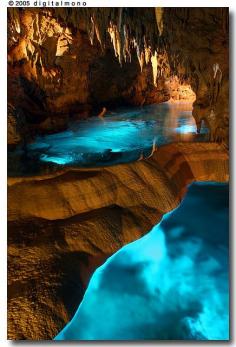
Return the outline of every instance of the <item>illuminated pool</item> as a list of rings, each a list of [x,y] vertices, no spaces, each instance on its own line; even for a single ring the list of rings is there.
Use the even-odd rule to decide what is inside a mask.
[[[37,137],[34,143],[28,145],[27,151],[23,151],[19,146],[14,153],[10,152],[8,156],[9,161],[8,168],[9,175],[37,173],[47,169],[51,169],[67,165],[71,166],[90,167],[108,165],[133,161],[137,160],[141,156],[146,157],[150,155],[154,141],[158,146],[175,141],[185,141],[204,140],[207,129],[203,126],[202,131],[202,135],[197,136],[195,122],[191,114],[192,107],[192,103],[176,103],[174,104],[164,103],[155,105],[136,108],[121,108],[112,113],[108,113],[103,119],[96,117],[92,117],[87,120],[75,122],[65,131],[59,133]]]
[[[56,338],[56,340],[135,340],[140,339],[185,340],[229,340],[229,319],[228,246],[229,236],[228,213],[228,185],[212,183],[195,183],[190,186],[187,194],[180,206],[172,212],[166,214],[160,223],[153,228],[146,236],[124,247],[106,261],[104,265],[97,269],[91,279],[83,300],[73,319]]]

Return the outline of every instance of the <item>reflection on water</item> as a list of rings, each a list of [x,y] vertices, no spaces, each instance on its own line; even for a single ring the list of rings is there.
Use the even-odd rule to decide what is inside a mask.
[[[229,340],[229,306],[228,255],[229,228],[228,221],[228,184],[209,183],[195,183],[190,186],[186,196],[178,208],[164,216],[161,222],[157,225],[144,237],[124,247],[106,261],[104,265],[97,269],[91,279],[83,300],[73,319],[55,339],[60,340],[130,340],[137,339],[189,340]]]
[[[8,167],[9,175],[36,173],[51,167],[65,165],[88,167],[109,165],[137,160],[141,154],[145,157],[150,154],[154,140],[157,146],[176,141],[185,141],[204,140],[204,136],[197,136],[195,122],[191,114],[192,104],[189,103],[173,104],[164,103],[140,108],[120,108],[115,112],[109,113],[102,119],[95,117],[82,121],[75,122],[71,124],[68,130],[55,134],[37,137],[34,143],[28,145],[27,152],[23,152],[19,147],[14,153],[9,153],[9,165]],[[207,134],[207,129],[203,127],[202,134]]]

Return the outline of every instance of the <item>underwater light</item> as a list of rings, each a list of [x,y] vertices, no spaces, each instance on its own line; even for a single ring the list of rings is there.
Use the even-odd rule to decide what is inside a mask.
[[[63,157],[55,156],[49,156],[45,154],[40,157],[40,160],[46,162],[51,162],[60,165],[65,165],[70,163],[74,161],[74,158],[72,156],[68,155],[64,155]]]
[[[176,132],[179,133],[183,134],[190,133],[196,133],[196,127],[193,125],[188,125],[184,124],[186,125],[181,125],[181,126],[176,128]]]
[[[229,340],[229,334],[228,239],[228,185],[214,182],[194,183],[189,186],[185,197],[177,208],[165,214],[160,222],[147,234],[141,238],[123,247],[94,272],[82,301],[73,318],[53,340],[176,340]],[[196,222],[196,210],[199,216]]]

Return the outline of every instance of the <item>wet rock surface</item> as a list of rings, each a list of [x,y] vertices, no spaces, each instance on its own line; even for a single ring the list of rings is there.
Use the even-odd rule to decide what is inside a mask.
[[[51,339],[60,331],[73,315],[81,300],[91,274],[109,256],[126,244],[139,238],[151,229],[160,219],[163,214],[178,206],[187,189],[187,184],[196,181],[207,181],[228,182],[228,152],[217,144],[201,143],[188,144],[180,143],[161,147],[151,158],[138,162],[93,170],[72,170],[49,175],[26,178],[10,178],[8,189],[8,286],[8,338],[13,339]]]
[[[8,339],[31,339],[35,340],[52,339],[72,317],[82,298],[91,274],[109,256],[126,244],[139,238],[150,230],[160,219],[162,215],[178,206],[186,191],[188,184],[194,181],[229,182],[228,156],[229,116],[228,8],[149,8],[141,9],[129,8],[65,9],[19,9],[13,8],[8,10],[8,142],[10,150],[20,143],[23,149],[38,135],[65,130],[72,121],[98,115],[105,107],[110,110],[114,107],[126,105],[140,105],[195,98],[193,113],[199,132],[203,119],[210,131],[210,143],[175,143],[158,148],[150,158],[127,164],[91,169],[66,168],[48,174],[29,177],[10,177],[8,183]]]
[[[228,9],[212,8],[202,9],[198,8],[158,9],[148,8],[140,13],[138,9],[107,9],[75,9],[71,14],[68,9],[51,10],[47,9],[9,9],[8,31],[9,35],[8,46],[8,87],[9,103],[13,105],[18,114],[24,114],[24,120],[19,123],[21,128],[30,128],[30,136],[34,132],[38,133],[53,132],[66,128],[71,119],[85,118],[93,114],[98,114],[104,106],[111,108],[121,104],[138,105],[163,102],[170,99],[192,98],[192,93],[188,88],[180,88],[172,82],[177,74],[180,85],[191,85],[191,89],[196,93],[193,114],[199,129],[203,118],[211,131],[211,140],[228,144],[228,121],[229,117],[228,100],[229,75],[228,56]],[[13,145],[15,140],[10,126],[9,143]],[[21,138],[26,139],[22,133]]]

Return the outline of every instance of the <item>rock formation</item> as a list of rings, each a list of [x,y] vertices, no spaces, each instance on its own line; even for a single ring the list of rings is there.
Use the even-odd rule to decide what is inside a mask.
[[[8,88],[9,102],[11,110],[9,117],[9,143],[13,145],[22,139],[29,142],[34,133],[57,131],[66,126],[71,119],[84,117],[101,111],[102,107],[113,107],[124,103],[140,105],[179,98],[181,91],[172,93],[170,79],[178,77],[179,83],[189,83],[196,95],[193,112],[199,131],[203,118],[210,129],[212,141],[228,143],[228,88],[229,84],[228,57],[228,9],[210,8],[144,8],[111,8],[95,9],[83,8],[70,10],[65,8],[49,9],[38,9],[9,9],[8,30],[9,35],[8,46]]]
[[[65,128],[69,121],[79,118],[83,118],[93,114],[98,114],[104,105],[109,108],[122,104],[138,105],[166,101],[169,97],[169,92],[162,78],[154,87],[151,69],[151,65],[144,68],[142,74],[136,54],[131,62],[125,63],[121,66],[114,53],[112,45],[109,39],[105,50],[101,48],[99,41],[94,39],[92,45],[86,29],[86,22],[79,20],[78,28],[61,21],[51,11],[34,9],[20,10],[9,10],[8,30],[9,34],[8,61],[8,101],[12,111],[9,116],[8,144],[16,144],[21,138],[30,141],[34,133],[54,132]]]
[[[210,129],[212,141],[222,142],[228,145],[229,137],[229,54],[228,30],[229,24],[229,16],[228,9],[224,8],[213,8],[205,10],[204,8],[196,8],[193,10],[189,8],[183,8],[170,11],[164,11],[163,19],[166,30],[163,34],[167,36],[167,40],[169,48],[167,50],[170,63],[173,69],[180,70],[184,68],[183,73],[190,75],[192,88],[196,94],[196,100],[192,112],[199,130],[203,119]]]
[[[8,143],[10,149],[21,143],[23,147],[37,135],[65,129],[71,121],[100,114],[103,109],[109,110],[121,105],[142,105],[168,101],[196,99],[193,105],[193,114],[199,132],[203,119],[210,130],[210,143],[178,143],[164,146],[156,150],[154,142],[152,157],[128,164],[92,169],[69,168],[46,175],[30,177],[11,177],[8,181],[8,302],[8,335],[10,339],[29,339],[40,340],[53,338],[73,315],[81,300],[90,277],[95,268],[125,244],[139,238],[151,229],[160,219],[162,215],[176,207],[183,197],[189,183],[196,181],[208,181],[227,182],[229,177],[228,159],[229,111],[228,99],[229,79],[228,52],[228,8],[76,8],[72,10],[68,8],[13,8],[8,10]]]
[[[178,143],[164,146],[158,149],[151,158],[133,163],[89,170],[73,169],[48,175],[28,178],[9,178],[8,193],[8,255],[9,259],[8,278],[8,335],[10,339],[52,339],[73,315],[81,300],[90,276],[96,267],[125,244],[139,238],[151,229],[160,219],[162,215],[179,204],[189,184],[194,181],[208,181],[227,182],[229,177],[228,160],[228,153],[222,146],[212,143]]]

